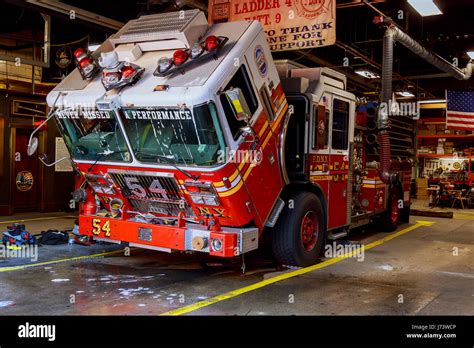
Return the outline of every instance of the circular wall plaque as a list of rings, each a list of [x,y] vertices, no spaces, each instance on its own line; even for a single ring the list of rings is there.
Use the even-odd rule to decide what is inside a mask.
[[[28,191],[33,187],[34,179],[32,173],[28,171],[20,171],[16,176],[16,186],[18,190],[24,192]]]

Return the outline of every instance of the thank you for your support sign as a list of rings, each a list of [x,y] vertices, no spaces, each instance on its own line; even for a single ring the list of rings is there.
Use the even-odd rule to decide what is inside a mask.
[[[335,25],[336,5],[335,0],[209,0],[209,14],[208,19],[210,23],[228,21],[251,20],[259,20],[262,24],[266,33],[268,42],[272,51],[282,51],[326,46],[334,44],[336,40],[336,30]]]

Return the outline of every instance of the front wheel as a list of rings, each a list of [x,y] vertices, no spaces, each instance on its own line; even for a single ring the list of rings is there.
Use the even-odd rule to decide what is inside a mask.
[[[321,252],[326,236],[326,231],[322,206],[318,197],[312,193],[304,192],[298,194],[290,199],[287,203],[272,234],[272,245],[275,258],[282,264],[287,265],[304,267],[315,263]]]

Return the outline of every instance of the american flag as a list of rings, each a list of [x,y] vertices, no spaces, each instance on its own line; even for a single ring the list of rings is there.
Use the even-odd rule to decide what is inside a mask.
[[[450,129],[461,130],[470,130],[474,131],[474,91],[447,91],[447,107],[446,128]]]

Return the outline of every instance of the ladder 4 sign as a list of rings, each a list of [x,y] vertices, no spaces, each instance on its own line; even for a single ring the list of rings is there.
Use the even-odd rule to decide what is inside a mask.
[[[336,5],[335,0],[249,0],[245,1],[237,0],[209,0],[208,19],[210,23],[226,21],[259,20],[263,25],[271,51],[281,51],[321,47],[335,44],[336,38]]]

